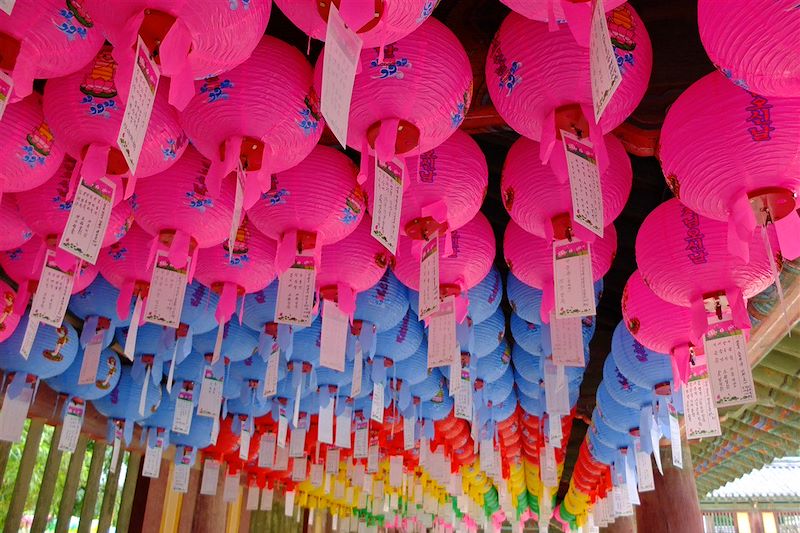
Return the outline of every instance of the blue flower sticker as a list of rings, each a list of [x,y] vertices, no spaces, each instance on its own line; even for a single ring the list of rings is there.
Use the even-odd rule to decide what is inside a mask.
[[[80,37],[81,39],[85,40],[87,36],[87,29],[81,26],[77,26],[73,23],[74,15],[69,9],[60,9],[59,14],[63,20],[61,21],[51,20],[58,30],[65,34],[66,37],[69,42],[73,41],[76,37]]]

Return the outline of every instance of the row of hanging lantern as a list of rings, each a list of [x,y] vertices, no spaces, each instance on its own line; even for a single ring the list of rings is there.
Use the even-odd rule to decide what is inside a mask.
[[[673,465],[682,467],[680,432],[676,413],[683,412],[687,439],[720,435],[717,408],[752,403],[756,397],[746,346],[750,324],[746,301],[775,283],[778,300],[782,300],[779,273],[784,261],[795,259],[799,253],[796,167],[800,68],[797,45],[783,45],[800,40],[800,12],[792,2],[747,4],[747,15],[736,2],[701,0],[698,5],[700,39],[718,70],[702,78],[687,89],[669,110],[663,127],[658,154],[667,184],[675,196],[648,215],[635,241],[638,270],[630,277],[621,299],[624,322],[617,326],[589,431],[581,449],[569,490],[556,515],[565,527],[578,527],[588,522],[601,526],[631,512],[640,492],[654,489],[650,452],[661,470],[658,437],[671,438]],[[768,31],[779,18],[786,32],[778,35]]]
[[[501,191],[503,203],[511,218],[504,235],[504,254],[509,270],[508,295],[512,306],[511,329],[515,343],[512,358],[521,408],[527,488],[530,499],[528,511],[516,517],[522,527],[529,520],[538,520],[540,527],[547,527],[553,511],[580,383],[589,355],[588,344],[594,334],[596,309],[602,290],[602,278],[612,265],[616,250],[616,233],[613,223],[628,199],[632,181],[631,163],[619,140],[609,133],[635,109],[648,84],[652,59],[648,34],[633,8],[620,2],[605,2],[606,15],[591,3],[507,2],[515,12],[506,17],[492,43],[486,65],[487,82],[494,105],[506,122],[523,135],[510,149],[502,172]],[[589,67],[593,56],[604,47],[617,69],[618,83],[603,107],[599,109],[594,78]],[[610,43],[589,35],[600,20],[606,22]],[[563,68],[567,57],[572,67]]]

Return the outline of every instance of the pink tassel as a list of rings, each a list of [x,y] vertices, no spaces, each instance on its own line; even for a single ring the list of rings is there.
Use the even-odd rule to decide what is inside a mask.
[[[542,163],[546,165],[549,160],[557,140],[555,120],[555,110],[551,110],[542,121],[540,135],[540,158]]]
[[[673,382],[674,390],[678,391],[681,385],[688,383],[691,355],[690,347],[688,344],[684,344],[673,349],[671,360],[673,372]]]
[[[749,262],[750,254],[749,245],[753,232],[758,224],[748,198],[744,195],[740,195],[731,208],[730,217],[728,223],[728,251],[733,255],[742,259],[745,263]]]
[[[370,157],[369,150],[370,150],[368,142],[365,137],[361,147],[361,152],[359,168],[359,172],[357,178],[358,184],[363,185],[368,178],[370,170]]]
[[[545,285],[542,290],[542,301],[540,311],[540,317],[543,324],[550,324],[550,315],[555,306],[554,282],[552,280],[544,284]]]
[[[88,146],[87,152],[83,159],[80,172],[81,176],[86,183],[91,185],[106,175],[108,161],[110,150],[110,146],[93,143]]]
[[[556,0],[547,0],[547,8],[548,30],[551,32],[558,31],[559,29],[558,23],[556,19],[554,8],[554,4]]]
[[[692,304],[692,323],[691,340],[694,345],[702,345],[703,339],[708,328],[708,323],[707,314],[703,299],[697,299]]]
[[[595,121],[594,116],[594,111],[592,106],[588,104],[583,104],[580,106],[582,112],[589,124],[589,138],[592,143],[596,158],[600,175],[604,174],[608,168],[609,164],[609,158],[604,136],[602,130]]]
[[[235,136],[228,138],[225,142],[224,158],[220,160],[213,158],[206,179],[206,185],[208,189],[208,195],[213,198],[217,198],[220,194],[222,181],[226,176],[235,171],[238,163],[241,150],[242,136]]]
[[[168,258],[171,264],[179,268],[185,267],[189,256],[190,242],[190,235],[180,230],[176,230],[172,239],[168,252]]]
[[[190,51],[192,39],[190,32],[181,20],[177,19],[164,38],[159,48],[159,52],[163,74],[170,77],[169,102],[180,111],[184,109],[194,95],[194,81],[188,57]]]
[[[593,2],[581,2],[575,3],[568,0],[561,0],[561,5],[570,30],[577,44],[583,47],[589,47],[590,43],[591,22]]]
[[[354,32],[363,27],[373,19],[374,15],[374,4],[373,0],[344,0],[341,4],[340,10],[340,15],[350,29]]]
[[[135,281],[126,281],[120,290],[117,301],[117,314],[119,319],[123,321],[127,319],[130,313],[130,303],[133,296],[135,285]]]
[[[786,259],[791,260],[797,259],[800,255],[800,215],[797,210],[793,210],[790,214],[774,222],[775,229],[782,256]]]
[[[397,131],[399,124],[399,119],[395,118],[390,118],[381,121],[379,133],[375,141],[375,152],[379,161],[385,162],[390,161],[394,158],[397,135]]]
[[[280,275],[291,267],[294,263],[297,252],[297,232],[295,229],[284,234],[279,241],[277,249],[275,263],[277,274]]]
[[[751,327],[751,324],[744,299],[740,288],[736,287],[734,288],[730,288],[725,291],[731,311],[734,324],[740,329],[744,331],[749,331]]]
[[[352,322],[354,313],[356,308],[356,293],[348,283],[337,283],[337,290],[338,296],[337,301],[337,305],[340,311],[348,316]]]
[[[223,287],[215,314],[218,324],[223,324],[228,322],[236,310],[237,291],[238,289],[236,285],[227,281],[223,286]]]

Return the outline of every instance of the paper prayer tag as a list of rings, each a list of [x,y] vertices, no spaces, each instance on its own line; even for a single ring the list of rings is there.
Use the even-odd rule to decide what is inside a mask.
[[[76,449],[82,426],[85,413],[85,402],[72,398],[68,403],[62,426],[61,432],[58,444],[58,451],[72,453]]]
[[[455,304],[454,296],[446,296],[438,311],[430,317],[428,329],[428,368],[432,368],[444,366],[450,366],[454,358],[460,354],[456,334],[456,327]]]
[[[172,491],[180,493],[187,493],[188,489],[191,467],[187,464],[175,464],[173,471],[173,480]]]
[[[162,461],[164,440],[162,437],[158,436],[152,444],[148,443],[146,449],[143,465],[142,476],[150,478],[158,478],[160,474],[160,470]]]
[[[295,260],[291,267],[279,276],[279,283],[276,309],[275,322],[303,326],[309,326],[311,323],[314,301],[316,273],[314,258],[314,250],[305,250],[300,254],[296,255]]]
[[[267,398],[273,396],[277,393],[278,374],[280,359],[280,349],[277,342],[273,342],[267,363],[267,367],[262,392],[262,397]]]
[[[602,238],[604,230],[604,220],[603,201],[599,168],[593,146],[589,139],[581,139],[567,131],[561,130],[568,171],[572,202],[573,220],[590,231]]]
[[[354,364],[353,370],[351,392],[350,397],[355,398],[359,396],[361,392],[363,379],[363,350],[358,339],[356,342]]]
[[[193,415],[194,414],[193,391],[184,389],[179,392],[176,400],[174,413],[171,430],[176,433],[186,435],[190,433]]]
[[[725,407],[752,403],[756,401],[755,388],[750,364],[747,354],[746,343],[743,331],[737,327],[732,321],[722,321],[709,326],[709,330],[704,337],[704,347],[707,360],[711,386],[717,407]]]
[[[599,123],[603,113],[622,80],[621,73],[610,37],[603,0],[595,0],[592,12],[589,52],[590,58],[590,75],[595,123]]]
[[[55,258],[56,254],[55,250],[48,249],[45,254],[44,264],[37,289],[32,299],[31,309],[29,315],[30,319],[58,328],[62,325],[73,286],[75,271],[63,271],[56,263]]]
[[[707,369],[705,371],[691,377],[687,383],[682,387],[683,395],[685,429],[688,440],[717,436],[721,435],[721,428],[717,410],[712,396],[712,392]]]
[[[97,377],[97,372],[100,358],[103,347],[104,331],[99,331],[90,341],[84,349],[78,381],[78,385],[88,385],[94,383]]]
[[[245,505],[245,510],[252,511],[258,510],[260,499],[260,490],[257,485],[253,484],[248,487],[247,495]]]
[[[371,234],[393,254],[396,254],[402,205],[404,170],[403,163],[396,159],[390,162],[381,163],[375,156],[374,204]]]
[[[228,473],[225,478],[223,488],[223,501],[227,503],[234,502],[238,496],[239,490],[240,477],[238,473],[234,474]]]
[[[277,441],[275,433],[264,433],[261,437],[259,445],[258,462],[259,468],[273,468]]]
[[[74,196],[67,223],[61,236],[59,247],[78,258],[92,264],[95,264],[107,230],[112,210],[116,186],[113,181],[106,178],[102,178],[90,185],[81,178]]]
[[[321,110],[327,124],[343,148],[347,147],[348,121],[354,81],[362,47],[362,40],[357,34],[346,26],[335,5],[331,5],[328,17],[323,64],[321,106]]]
[[[560,318],[555,313],[551,313],[550,329],[553,363],[560,366],[585,367],[582,322],[581,317],[570,317]]]
[[[170,262],[167,251],[159,250],[156,255],[156,259],[152,274],[149,292],[145,308],[145,321],[152,323],[177,329],[180,325],[180,317],[187,283],[190,258],[187,258],[187,264],[181,268],[175,266]]]
[[[324,299],[322,307],[322,320],[320,344],[320,366],[340,372],[344,372],[347,341],[350,324],[348,315],[342,312],[333,300]]]
[[[117,140],[117,144],[125,159],[132,175],[136,175],[137,166],[152,112],[159,84],[160,72],[159,67],[139,35],[136,53],[136,57],[127,101]]]
[[[638,492],[643,492],[654,491],[655,489],[653,468],[650,454],[641,451],[641,445],[637,438],[637,440],[635,448],[636,452],[635,460],[636,464]],[[660,453],[657,448],[654,453]]]
[[[555,303],[556,316],[561,317],[573,317],[594,316],[596,312],[594,294],[591,254],[589,243],[575,240],[571,242],[563,240],[553,243],[553,255]]]
[[[439,283],[439,254],[438,231],[429,236],[429,240],[422,246],[420,257],[419,305],[419,319],[423,320],[439,311],[441,303]]]
[[[201,384],[201,388],[197,411],[198,416],[204,416],[212,418],[218,418],[220,413],[222,399],[223,379],[215,377],[213,370],[207,366],[204,371],[204,376]]]

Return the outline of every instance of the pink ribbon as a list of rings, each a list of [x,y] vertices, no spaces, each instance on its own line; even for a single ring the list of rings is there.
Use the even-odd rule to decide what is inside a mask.
[[[703,298],[698,298],[692,302],[691,311],[692,315],[691,322],[691,330],[690,334],[692,343],[696,345],[701,345],[708,327],[707,314],[704,303]]]
[[[361,185],[366,182],[370,173],[370,149],[368,141],[365,137],[362,143],[359,170],[357,178],[358,183]]]
[[[540,124],[540,159],[542,164],[546,164],[549,160],[557,140],[555,120],[555,109],[551,109]]]
[[[580,104],[581,110],[589,125],[589,137],[592,143],[597,161],[599,172],[601,176],[605,173],[609,165],[609,159],[604,136],[601,127],[595,122],[593,106],[590,104]]]
[[[725,291],[732,314],[732,318],[735,325],[740,329],[744,331],[749,331],[751,324],[747,310],[745,301],[743,297],[741,289],[737,287],[727,288]]]
[[[25,40],[21,42],[20,50],[11,75],[13,82],[12,96],[11,94],[12,101],[19,101],[31,94],[33,88],[34,74],[34,68],[35,62],[29,59],[24,57],[24,52],[27,48]]]
[[[356,310],[356,293],[349,284],[343,282],[337,283],[337,305],[340,311],[348,316],[351,322],[352,322],[355,310]]]

